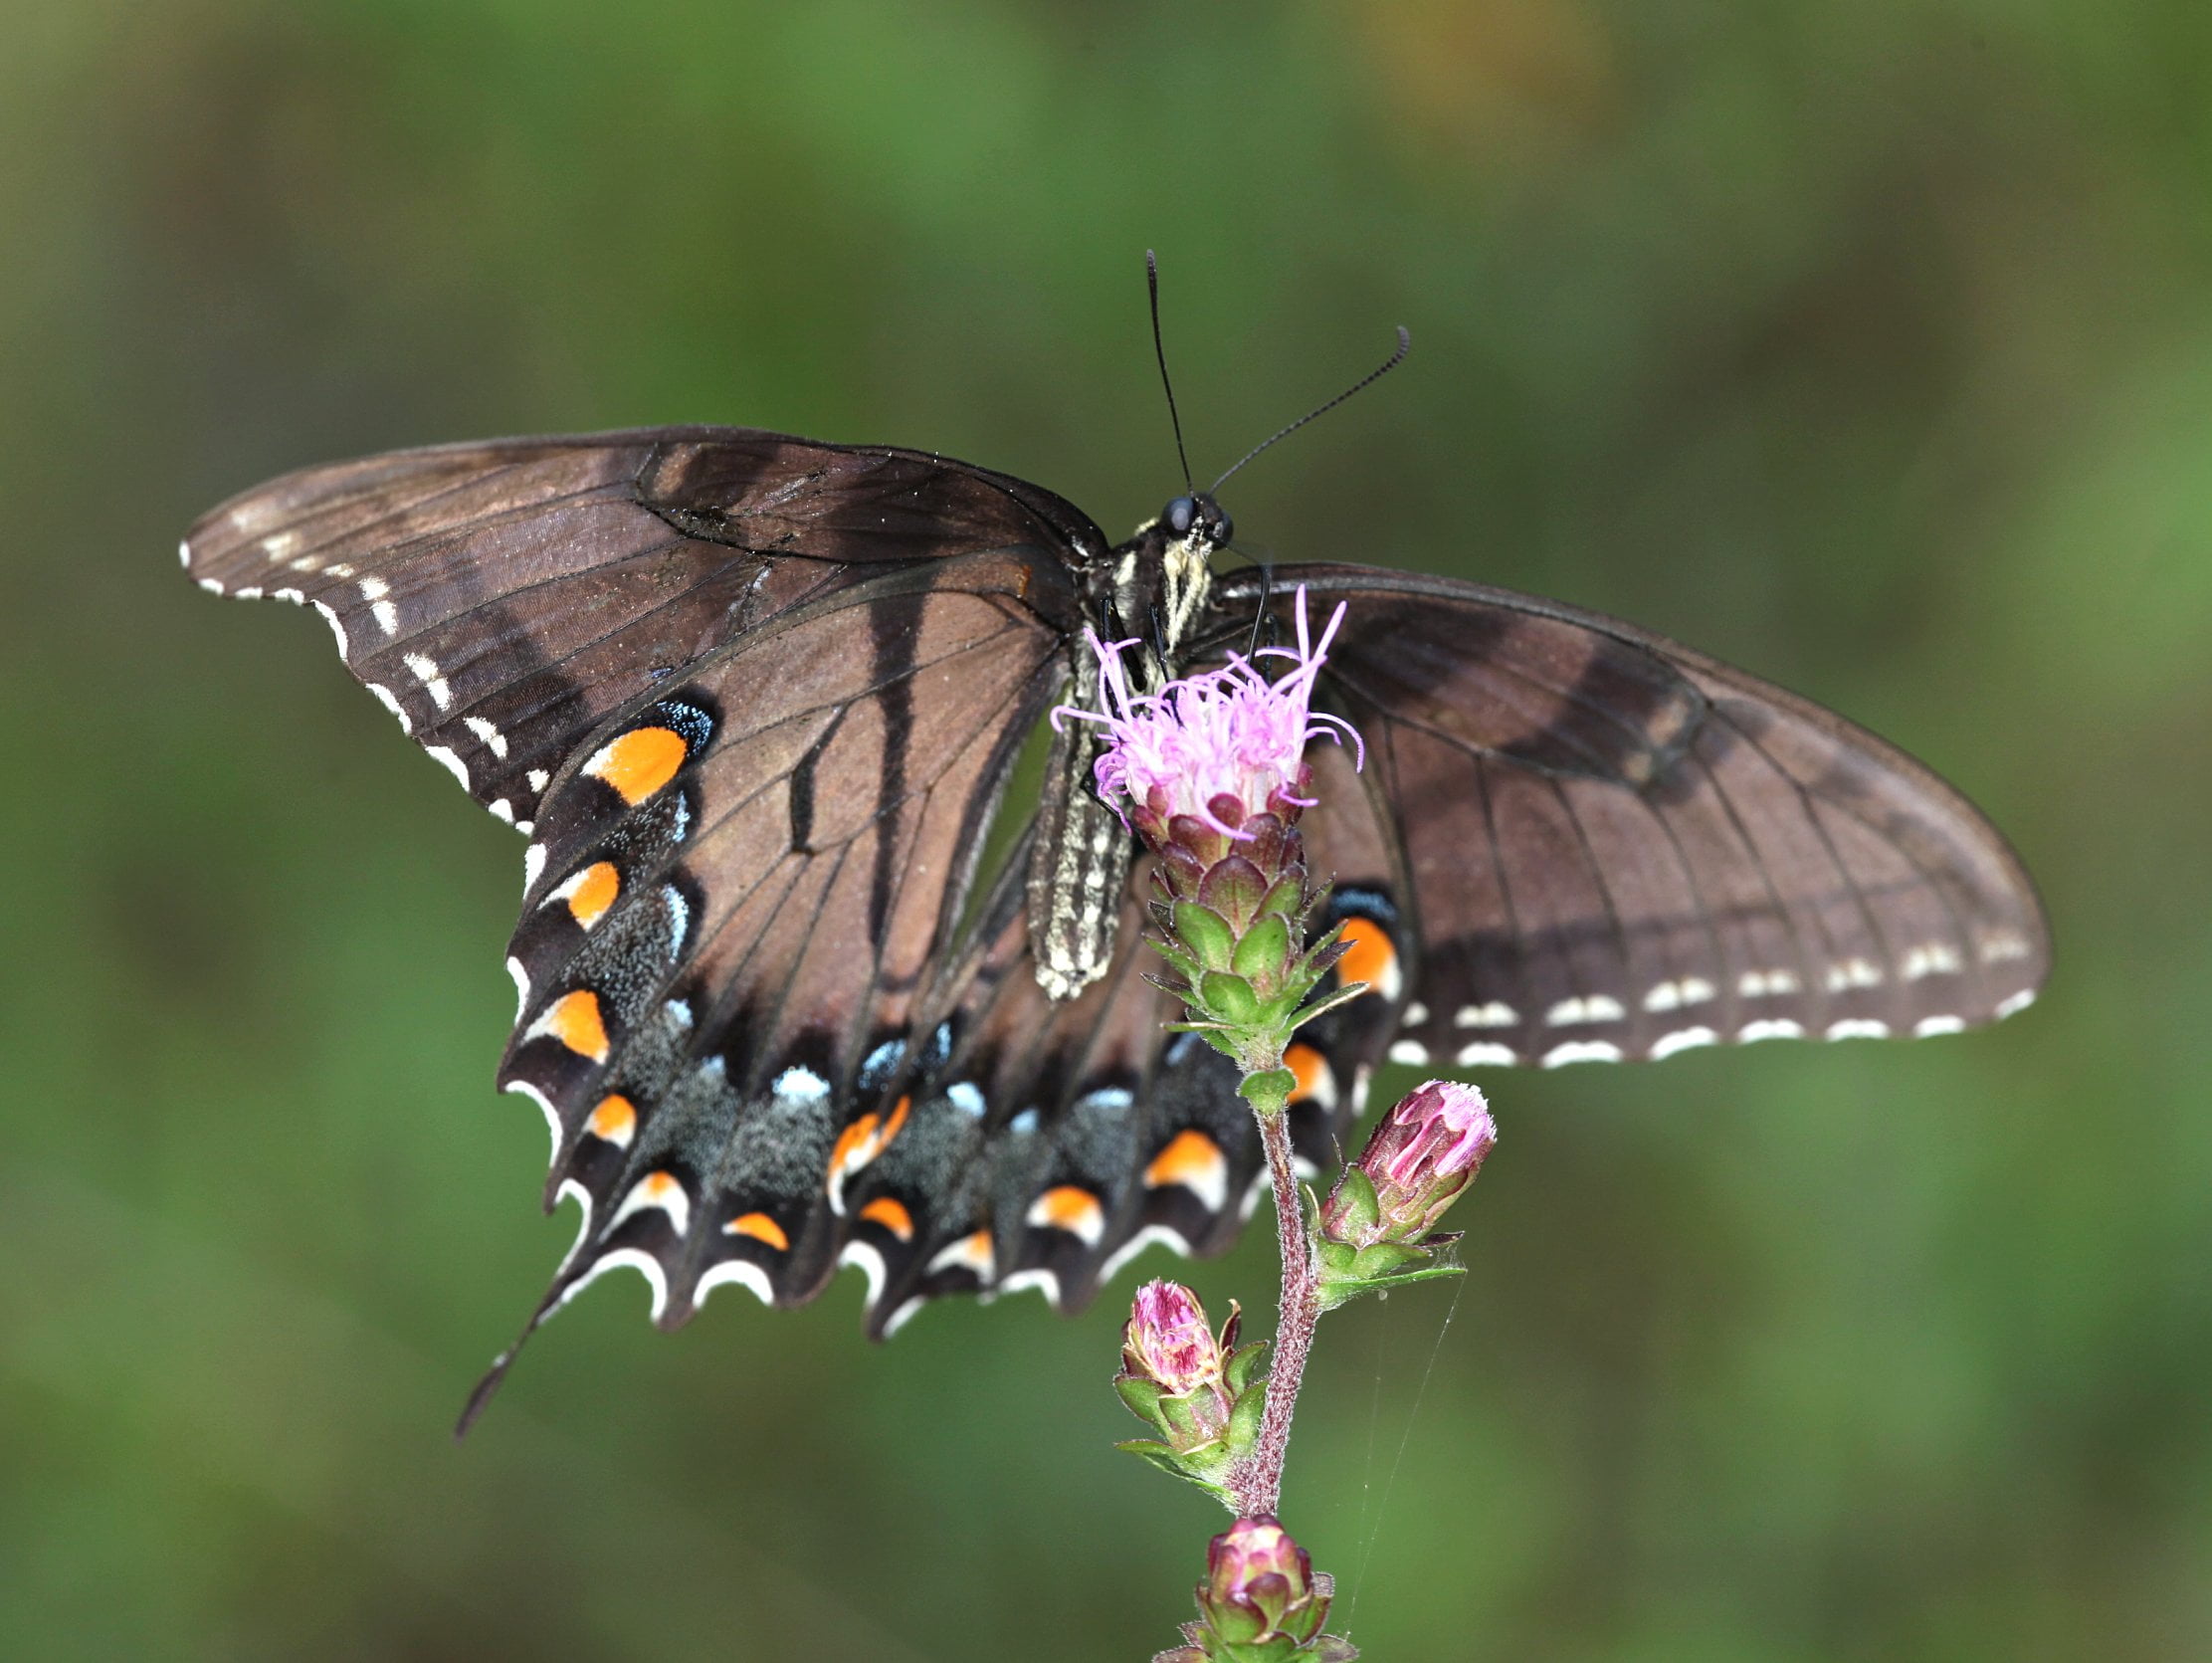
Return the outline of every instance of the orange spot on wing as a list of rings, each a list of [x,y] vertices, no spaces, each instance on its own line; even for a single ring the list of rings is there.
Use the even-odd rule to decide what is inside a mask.
[[[601,1140],[626,1146],[634,1135],[637,1119],[634,1105],[621,1094],[610,1094],[602,1100],[592,1113],[587,1123],[587,1131]]]
[[[859,1217],[881,1224],[902,1242],[908,1242],[913,1238],[914,1228],[910,1211],[895,1197],[885,1195],[873,1199],[860,1210]]]
[[[537,1024],[540,1031],[550,1034],[570,1050],[595,1062],[603,1062],[608,1054],[609,1043],[597,995],[589,990],[579,989],[563,995],[548,1008]]]
[[[1220,1170],[1225,1158],[1219,1146],[1211,1138],[1195,1130],[1183,1130],[1155,1157],[1143,1172],[1143,1183],[1153,1188],[1207,1179]]]
[[[622,734],[605,745],[586,763],[583,771],[602,780],[632,805],[640,803],[666,785],[686,762],[689,750],[682,736],[669,728],[647,727]]]
[[[1323,1094],[1331,1083],[1326,1061],[1315,1048],[1301,1042],[1294,1042],[1287,1049],[1284,1056],[1285,1065],[1292,1071],[1297,1083],[1290,1095],[1290,1101],[1298,1102]]]
[[[1394,997],[1398,960],[1396,949],[1383,928],[1371,920],[1351,917],[1343,922],[1340,937],[1351,945],[1336,964],[1343,981],[1360,981],[1386,998]]]
[[[849,1125],[839,1136],[830,1154],[828,1166],[831,1175],[842,1175],[874,1156],[880,1118],[872,1113],[863,1116]]]
[[[746,1236],[762,1242],[779,1252],[787,1250],[789,1245],[787,1234],[775,1220],[765,1213],[756,1211],[745,1214],[733,1220],[724,1227],[726,1233]]]
[[[829,1157],[828,1170],[833,1179],[839,1178],[877,1158],[895,1140],[905,1123],[910,1109],[910,1098],[902,1095],[886,1120],[873,1112],[862,1116],[847,1127],[840,1135]]]
[[[1088,1190],[1076,1185],[1060,1185],[1044,1192],[1034,1204],[1027,1219],[1033,1225],[1060,1229],[1076,1235],[1088,1242],[1095,1242],[1104,1230],[1104,1211],[1099,1199]]]
[[[588,930],[611,908],[619,895],[620,877],[613,863],[601,861],[579,872],[567,887],[566,903],[579,926]]]

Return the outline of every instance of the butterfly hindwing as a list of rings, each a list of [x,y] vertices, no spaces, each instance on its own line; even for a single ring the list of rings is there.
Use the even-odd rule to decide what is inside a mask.
[[[1957,793],[1894,747],[1811,703],[1630,625],[1474,584],[1343,566],[1288,567],[1271,574],[1278,598],[1303,582],[1320,602],[1350,602],[1322,686],[1369,743],[1372,787],[1385,798],[1420,966],[1394,1054],[1404,1061],[1464,1066],[1659,1057],[1716,1041],[1946,1033],[2006,1016],[2032,999],[2048,964],[2047,936],[2031,886],[2001,837]],[[1229,616],[1257,600],[1255,580],[1238,577],[1216,592]],[[1287,598],[1266,603],[1285,622]]]
[[[706,1276],[751,1280],[782,1303],[810,1297],[835,1262],[838,1143],[869,1093],[884,1143],[897,1109],[884,1095],[909,1073],[903,1050],[946,961],[974,854],[1016,748],[1060,684],[1065,577],[1026,555],[982,553],[883,574],[745,635],[673,687],[618,717],[552,790],[532,852],[533,873],[511,956],[523,1000],[501,1082],[541,1102],[556,1131],[554,1191],[579,1190],[592,1219],[562,1278],[572,1286],[615,1255],[651,1260],[664,1321],[682,1320]],[[944,685],[966,690],[959,700],[916,697]]]

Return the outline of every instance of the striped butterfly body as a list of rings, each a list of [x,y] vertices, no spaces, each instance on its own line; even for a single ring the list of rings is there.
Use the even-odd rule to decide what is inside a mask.
[[[546,1204],[574,1195],[585,1222],[534,1321],[616,1264],[645,1273],[659,1324],[676,1326],[724,1281],[786,1306],[815,1296],[843,1262],[867,1272],[869,1330],[885,1334],[934,1295],[1036,1288],[1071,1309],[1146,1243],[1202,1254],[1226,1247],[1252,1204],[1263,1161],[1226,1059],[1162,1025],[1174,1012],[1143,974],[1145,866],[1131,837],[1089,790],[1090,728],[1054,737],[1038,804],[1006,801],[1018,758],[1052,705],[1089,688],[1084,629],[1141,641],[1139,679],[1152,685],[1284,629],[1295,588],[1350,604],[1317,698],[1365,735],[1367,768],[1322,745],[1307,843],[1353,946],[1341,972],[1372,989],[1301,1034],[1295,1132],[1305,1158],[1325,1165],[1381,1059],[1451,1068],[1652,1058],[1714,1042],[1949,1033],[2024,1007],[2047,969],[2047,933],[2029,881],[1997,833],[1945,783],[1883,741],[1818,707],[1628,624],[1476,584],[1338,564],[1212,572],[1229,520],[1208,497],[1183,498],[1118,547],[1075,507],[1030,484],[928,454],[722,428],[680,428],[435,448],[298,472],[233,500],[195,524],[181,552],[205,589],[311,604],[331,625],[347,667],[481,803],[527,835],[525,895],[508,961],[521,1001],[500,1081],[542,1107],[554,1142]]]

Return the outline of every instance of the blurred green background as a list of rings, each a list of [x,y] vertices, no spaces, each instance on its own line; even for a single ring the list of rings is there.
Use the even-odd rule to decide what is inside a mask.
[[[1776,1046],[1488,1081],[1507,1139],[1465,1214],[1471,1277],[1330,1320],[1290,1466],[1289,1522],[1341,1580],[1340,1628],[1391,1660],[2184,1659],[2212,1655],[2212,13],[2197,0],[1511,0],[1190,5],[533,0],[17,0],[0,8],[0,1651],[36,1658],[1137,1659],[1172,1639],[1217,1511],[1107,1447],[1134,1430],[1106,1388],[1125,1287],[1072,1323],[1030,1299],[934,1308],[884,1349],[857,1337],[858,1278],[787,1316],[729,1294],[674,1339],[650,1332],[639,1282],[615,1277],[549,1329],[469,1444],[446,1438],[465,1390],[533,1302],[574,1225],[537,1217],[541,1123],[488,1084],[512,1005],[501,962],[521,853],[342,673],[312,615],[213,601],[177,574],[175,538],[203,507],[293,465],[443,438],[708,419],[938,448],[1042,481],[1125,529],[1179,485],[1144,326],[1140,251],[1156,245],[1194,464],[1206,472],[1378,359],[1401,320],[1417,344],[1406,370],[1239,479],[1230,506],[1257,547],[1470,574],[1632,616],[1832,703],[1931,759],[2014,836],[2053,907],[2060,967],[2041,1005],[1998,1031],[1911,1045]],[[1192,1280],[1266,1310],[1274,1272],[1264,1231]]]

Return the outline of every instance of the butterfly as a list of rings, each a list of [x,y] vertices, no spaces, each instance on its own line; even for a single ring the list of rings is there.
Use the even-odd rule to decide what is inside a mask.
[[[1363,735],[1365,756],[1316,745],[1307,855],[1349,947],[1336,973],[1370,990],[1305,1029],[1290,1054],[1298,1150],[1325,1166],[1383,1060],[1446,1069],[1658,1058],[1719,1042],[1954,1033],[2028,1005],[2048,969],[2048,931],[2027,874],[1989,823],[1928,769],[1833,713],[1646,630],[1560,604],[1457,580],[1337,563],[1216,569],[1232,524],[1211,494],[1191,492],[1117,545],[1071,503],[1024,481],[928,453],[722,427],[681,427],[417,449],[289,474],[213,510],[185,537],[182,562],[205,590],[309,605],[329,623],[345,665],[480,804],[526,836],[524,895],[507,961],[520,1001],[499,1080],[542,1109],[553,1145],[544,1205],[578,1199],[583,1225],[530,1326],[616,1265],[645,1274],[657,1324],[680,1325],[724,1282],[793,1306],[852,1263],[867,1273],[869,1332],[889,1334],[933,1296],[1036,1288],[1073,1310],[1143,1246],[1219,1252],[1254,1205],[1264,1162],[1228,1059],[1163,1025],[1176,1011],[1145,973],[1146,858],[1090,785],[1092,728],[1043,719],[1097,688],[1086,632],[1138,642],[1152,684],[1285,634],[1296,591],[1347,610],[1315,699]],[[1012,788],[1045,746],[1041,788]]]

